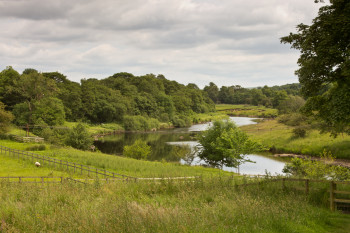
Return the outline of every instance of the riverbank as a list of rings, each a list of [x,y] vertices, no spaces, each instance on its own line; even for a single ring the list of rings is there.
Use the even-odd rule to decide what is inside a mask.
[[[296,138],[293,134],[293,128],[277,122],[277,120],[265,120],[255,125],[242,126],[241,129],[254,139],[269,147],[272,153],[280,154],[285,153],[314,156],[318,157],[322,154],[324,150],[330,151],[332,155],[339,159],[350,159],[350,135],[341,135],[336,138],[332,137],[328,133],[322,134],[317,130],[309,130],[304,138]]]
[[[345,167],[350,168],[350,159],[335,159],[331,161],[323,160],[321,158],[317,157],[304,155],[292,154],[274,154],[274,157],[281,158],[298,158],[312,160],[319,161],[323,161],[328,164],[332,165],[341,166]]]

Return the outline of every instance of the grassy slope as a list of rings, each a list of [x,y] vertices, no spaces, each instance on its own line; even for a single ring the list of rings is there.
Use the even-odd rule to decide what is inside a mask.
[[[341,135],[336,138],[330,137],[330,134],[322,134],[316,130],[312,130],[308,132],[306,138],[293,138],[292,133],[293,128],[279,123],[275,120],[269,120],[260,123],[257,125],[252,125],[244,126],[241,128],[254,138],[260,141],[264,144],[270,147],[275,147],[277,151],[281,152],[302,154],[309,155],[318,156],[322,153],[324,149],[329,150],[333,153],[332,154],[338,158],[350,159],[350,136],[348,135],[341,136]]]
[[[81,151],[71,148],[52,148],[48,145],[47,148],[51,148],[44,151],[37,151],[33,153],[41,154],[63,160],[91,166],[126,175],[138,177],[170,177],[193,176],[214,176],[220,174],[232,175],[232,173],[222,171],[218,169],[206,168],[199,166],[194,167],[182,165],[175,163],[168,163],[144,161],[128,158],[100,153],[101,152],[93,152]],[[36,145],[32,143],[20,143],[1,139],[0,144],[1,145],[16,149],[24,150],[29,146]]]
[[[6,156],[0,155],[0,165],[1,163],[0,175],[1,177],[8,176],[53,176],[58,177],[62,176],[64,177],[68,176],[68,174],[62,171],[57,171],[50,168],[45,167],[41,167],[37,168],[33,163],[29,163],[25,161],[21,160],[14,159],[10,157]]]
[[[0,211],[0,229],[4,232],[260,232],[315,232],[319,233],[328,232],[347,232],[350,226],[349,217],[338,213],[333,213],[324,207],[316,206],[311,198],[299,193],[276,191],[275,187],[267,185],[257,193],[256,188],[234,189],[233,180],[219,179],[210,179],[205,181],[187,182],[154,182],[120,183],[105,185],[86,186],[70,184],[40,188],[29,186],[0,184],[0,197],[2,204]]]

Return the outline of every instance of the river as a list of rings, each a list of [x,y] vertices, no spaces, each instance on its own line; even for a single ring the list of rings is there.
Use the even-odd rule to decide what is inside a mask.
[[[188,128],[180,128],[167,130],[163,130],[155,132],[125,133],[115,135],[107,136],[95,142],[95,146],[101,151],[105,153],[112,154],[121,155],[123,151],[123,147],[126,145],[131,145],[138,139],[145,141],[151,146],[152,152],[148,159],[152,161],[157,161],[180,162],[183,164],[186,163],[178,157],[180,153],[187,153],[195,147],[198,143],[195,139],[196,134],[201,131],[206,130],[212,123],[206,123],[204,124],[200,124],[194,125]],[[256,163],[246,163],[240,166],[239,171],[242,174],[257,175],[264,175],[266,171],[273,175],[278,174],[282,174],[282,170],[285,164],[285,162],[281,159],[277,159],[270,155],[265,155],[251,154],[246,157]],[[253,120],[256,118],[240,117],[230,117],[230,120],[234,121],[237,126],[241,126],[251,124],[257,124]],[[190,165],[206,165],[197,156]],[[237,172],[237,168],[223,167],[223,170]],[[184,149],[178,149],[182,147]]]

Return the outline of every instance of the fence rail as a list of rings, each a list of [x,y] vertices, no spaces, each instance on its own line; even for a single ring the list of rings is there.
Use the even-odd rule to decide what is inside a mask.
[[[0,153],[4,153],[14,157],[26,159],[30,159],[33,163],[37,161],[43,165],[46,163],[50,166],[54,166],[54,167],[58,166],[67,170],[71,169],[74,173],[78,173],[83,174],[83,171],[89,175],[94,174],[96,177],[101,176],[105,178],[122,179],[137,179],[137,178],[113,172],[108,171],[104,169],[95,168],[90,166],[84,165],[78,163],[70,162],[54,158],[26,151],[14,149],[0,145]]]

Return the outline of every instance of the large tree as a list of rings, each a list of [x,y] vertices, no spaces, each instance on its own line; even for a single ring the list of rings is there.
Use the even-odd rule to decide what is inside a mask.
[[[296,72],[302,87],[302,94],[307,98],[307,102],[304,108],[305,112],[313,115],[322,120],[324,128],[336,135],[338,133],[345,132],[350,133],[350,0],[330,0],[330,4],[321,7],[317,16],[313,21],[311,25],[299,24],[297,27],[297,33],[292,33],[288,36],[281,38],[281,42],[291,44],[293,48],[300,50],[301,54],[297,64],[301,67]]]

